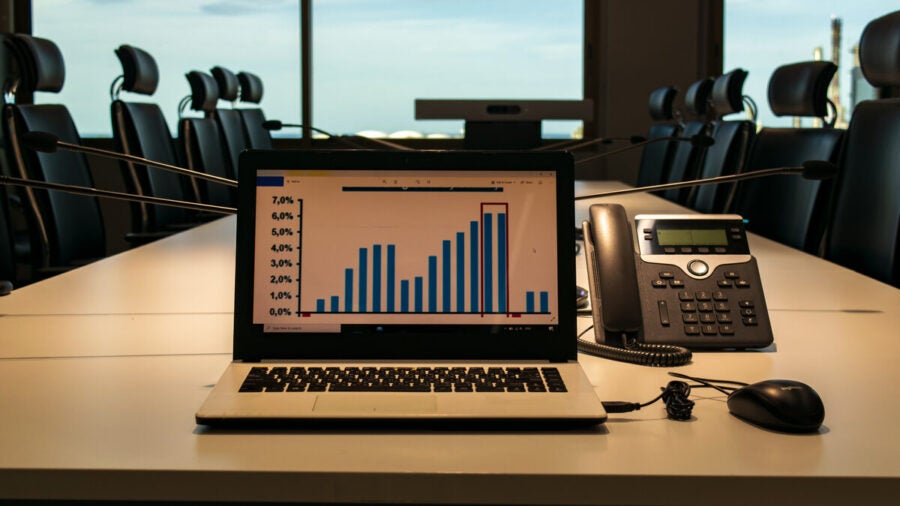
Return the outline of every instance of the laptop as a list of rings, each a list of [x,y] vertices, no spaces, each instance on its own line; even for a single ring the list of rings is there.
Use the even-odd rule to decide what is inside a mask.
[[[420,422],[585,425],[599,424],[607,418],[600,401],[577,361],[573,191],[573,158],[562,152],[514,152],[250,150],[241,154],[239,166],[233,361],[195,415],[197,424],[216,426],[322,423]]]

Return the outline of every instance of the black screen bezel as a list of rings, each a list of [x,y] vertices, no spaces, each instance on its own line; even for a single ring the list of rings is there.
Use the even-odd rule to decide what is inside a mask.
[[[561,361],[577,358],[576,343],[574,229],[574,198],[573,157],[565,152],[460,151],[276,150],[248,150],[240,155],[235,278],[234,359],[245,361],[303,359],[449,359],[488,360],[525,359]],[[353,333],[264,333],[261,325],[252,323],[252,303],[254,252],[253,246],[256,200],[256,172],[265,169],[380,170],[416,170],[529,171],[550,171],[556,174],[558,228],[557,232],[558,260],[559,326],[552,332],[543,327],[527,332],[508,333],[496,327],[486,326],[467,327],[464,332],[448,332],[433,328],[411,328],[405,333],[376,333],[368,331]]]

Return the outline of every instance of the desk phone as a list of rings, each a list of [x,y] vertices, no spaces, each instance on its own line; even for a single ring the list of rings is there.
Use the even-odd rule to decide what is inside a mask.
[[[597,204],[590,207],[590,221],[584,222],[585,244],[596,343],[617,346],[623,336],[648,344],[675,345],[699,349],[756,348],[768,346],[773,340],[766,304],[755,258],[750,253],[743,219],[737,215],[639,215],[635,217],[637,252],[624,208],[616,204]]]

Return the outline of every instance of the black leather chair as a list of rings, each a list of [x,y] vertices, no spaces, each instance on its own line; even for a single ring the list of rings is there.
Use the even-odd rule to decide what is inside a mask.
[[[825,258],[896,287],[900,287],[900,97],[861,102],[855,106],[847,132],[841,155],[831,218],[824,249]],[[860,66],[865,79],[875,87],[900,87],[900,10],[871,21],[863,31],[859,43]]]
[[[16,274],[14,248],[14,244],[12,230],[8,220],[9,215],[6,189],[0,186],[0,295],[8,294],[12,289],[12,283],[16,278]]]
[[[193,91],[188,98],[191,109],[203,113],[202,117],[182,117],[179,121],[179,139],[184,151],[188,167],[192,170],[198,171],[230,179],[235,179],[235,174],[227,159],[220,129],[213,115],[218,99],[218,86],[214,78],[208,74],[197,71],[192,71],[185,75]],[[191,178],[193,186],[200,202],[218,205],[236,206],[236,192],[228,186]]]
[[[721,120],[723,116],[744,110],[742,91],[747,72],[741,69],[736,69],[715,79],[710,97],[717,120],[713,121],[711,135],[716,142],[706,151],[705,157],[699,169],[698,178],[707,178],[738,173],[742,171],[747,159],[747,153],[756,133],[756,127],[753,122],[745,120]],[[718,185],[706,185],[693,188],[689,191],[688,205],[698,211],[709,213],[721,213],[727,209],[735,189],[733,184],[720,184]]]
[[[222,108],[218,107],[212,111],[221,133],[226,157],[226,162],[229,166],[231,173],[237,175],[238,169],[238,159],[241,152],[248,148],[248,142],[240,112],[234,108]],[[233,105],[238,99],[239,93],[239,82],[237,76],[232,71],[216,65],[210,72],[216,81],[219,92],[219,99],[227,101]]]
[[[695,136],[708,134],[709,126],[706,117],[709,107],[709,98],[713,84],[713,78],[705,78],[692,83],[688,88],[684,96],[685,116],[693,118],[683,125],[681,136],[687,138]],[[665,182],[669,183],[690,180],[696,178],[708,148],[704,146],[696,146],[688,142],[676,142],[675,150],[667,177]],[[690,189],[675,189],[661,192],[660,196],[682,205],[686,204],[690,193]]]
[[[742,182],[738,186],[732,211],[746,218],[749,231],[817,255],[826,223],[827,207],[833,184],[830,180],[816,181],[794,176],[776,176]],[[745,172],[778,167],[798,166],[809,160],[836,161],[844,130],[827,128],[764,128],[759,131],[749,156]],[[808,61],[781,66],[774,71],[768,85],[768,99],[771,110],[776,116],[815,117],[824,118],[828,113],[827,89],[837,69],[833,63],[825,61]]]
[[[30,259],[33,279],[39,279],[103,257],[106,253],[105,229],[99,205],[95,198],[74,195],[53,191],[25,189],[20,194],[30,237]],[[38,153],[25,148],[21,143],[21,135],[33,131],[46,132],[56,136],[62,141],[80,145],[80,136],[65,105],[45,104],[6,104],[3,109],[5,136],[10,155],[13,174],[22,178],[74,185],[92,187],[93,183],[86,159],[82,154],[69,152]],[[11,85],[9,90],[56,92],[62,90],[65,74],[64,61],[58,47],[50,40],[19,34],[7,36],[4,42],[12,52],[18,71],[18,82]]]
[[[180,166],[173,139],[163,113],[157,104],[146,102],[128,102],[118,99],[119,88],[127,92],[151,97],[158,86],[159,72],[154,58],[142,49],[128,45],[121,45],[115,52],[123,68],[123,75],[114,81],[111,114],[114,140],[117,148],[120,152],[172,165]],[[188,178],[174,173],[129,162],[121,162],[126,190],[132,193],[184,201],[194,198]],[[180,208],[139,203],[133,203],[132,208],[132,237],[146,239],[155,234],[184,229],[194,218],[192,212]]]
[[[676,120],[673,102],[678,92],[676,88],[669,86],[655,90],[650,94],[649,103],[650,116],[655,122],[648,131],[647,139],[653,139],[678,136],[681,132],[681,126]],[[637,180],[637,186],[645,186],[663,183],[667,181],[668,174],[677,146],[676,141],[667,142],[661,141],[648,144],[644,146]]]
[[[255,149],[272,149],[271,133],[262,126],[266,119],[264,113],[259,107],[243,107],[238,109],[244,128],[248,142],[248,147]],[[237,74],[240,85],[240,100],[242,104],[257,104],[261,102],[263,91],[263,85],[260,77],[248,72],[242,71]]]

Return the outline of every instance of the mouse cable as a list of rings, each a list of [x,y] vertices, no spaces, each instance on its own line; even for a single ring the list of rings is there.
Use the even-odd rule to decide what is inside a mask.
[[[693,406],[696,404],[688,398],[692,388],[713,388],[727,395],[738,387],[727,385],[735,385],[746,386],[746,383],[736,381],[711,379],[694,377],[675,372],[667,373],[674,377],[696,381],[698,385],[691,385],[683,381],[674,380],[669,382],[660,395],[645,403],[636,403],[621,401],[605,401],[601,403],[608,413],[625,413],[639,410],[653,404],[662,399],[666,406],[667,418],[680,421],[691,419]]]
[[[674,380],[669,382],[665,388],[661,388],[662,393],[653,399],[645,403],[635,403],[620,401],[603,401],[602,404],[605,410],[609,413],[625,413],[639,410],[644,407],[651,405],[662,399],[666,406],[667,418],[675,420],[687,420],[691,418],[691,414],[695,403],[688,398],[691,391],[691,385],[683,381]]]

